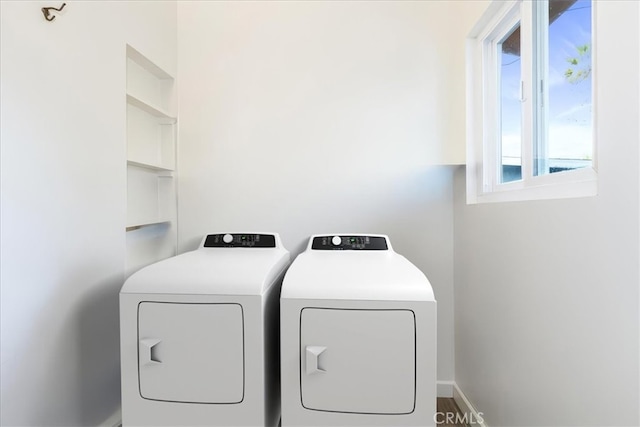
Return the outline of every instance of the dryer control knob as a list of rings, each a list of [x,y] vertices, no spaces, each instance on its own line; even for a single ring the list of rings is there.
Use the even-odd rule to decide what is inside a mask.
[[[342,240],[340,236],[333,236],[331,240],[332,244],[335,246],[339,246],[342,242]]]
[[[230,234],[225,234],[223,237],[223,242],[229,244],[233,242],[233,236]]]

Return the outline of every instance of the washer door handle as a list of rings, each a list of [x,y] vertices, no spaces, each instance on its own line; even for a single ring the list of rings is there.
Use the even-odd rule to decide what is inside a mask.
[[[156,338],[146,338],[139,341],[140,364],[143,365],[155,364],[162,363],[157,354],[157,350],[156,346],[162,341]]]
[[[326,350],[326,347],[318,346],[307,346],[305,351],[306,357],[306,374],[309,375],[316,373],[322,373],[327,372],[321,366],[321,362],[320,357],[322,353]]]

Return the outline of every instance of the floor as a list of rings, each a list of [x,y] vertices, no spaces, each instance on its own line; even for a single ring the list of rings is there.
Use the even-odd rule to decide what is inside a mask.
[[[437,404],[436,425],[440,427],[466,427],[465,418],[458,407],[453,398],[437,398]]]
[[[468,427],[467,424],[461,423],[456,423],[456,413],[458,416],[457,422],[463,418],[460,410],[455,402],[453,398],[437,398],[437,427]],[[121,423],[113,427],[122,427]]]

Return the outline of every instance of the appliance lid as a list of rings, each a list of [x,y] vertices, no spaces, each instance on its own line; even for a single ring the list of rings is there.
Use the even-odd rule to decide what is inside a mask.
[[[219,233],[221,242],[226,234],[232,235],[235,239],[231,246],[206,246],[210,235],[204,237],[198,249],[150,265],[129,276],[120,293],[171,294],[252,295],[262,295],[290,263],[290,253],[283,248],[278,235],[273,233]],[[259,240],[273,242],[276,247],[244,246],[242,236],[253,236],[254,242],[257,235],[261,236]],[[272,239],[264,238],[272,235]]]
[[[424,301],[435,301],[433,290],[426,276],[414,265],[404,257],[392,251],[338,251],[307,250],[296,258],[287,272],[283,283],[281,299],[328,299],[367,300]]]

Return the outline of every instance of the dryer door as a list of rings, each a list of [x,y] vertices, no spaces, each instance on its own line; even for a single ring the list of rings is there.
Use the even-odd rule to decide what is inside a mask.
[[[164,401],[199,403],[238,403],[243,400],[244,390],[244,357],[243,314],[241,304],[209,304],[141,302],[138,309],[139,371],[140,394],[143,398]]]
[[[308,409],[337,412],[369,414],[407,414],[413,412],[415,405],[416,374],[415,315],[411,310],[383,310],[306,308],[301,313],[300,355],[301,359],[301,389],[303,406]]]

